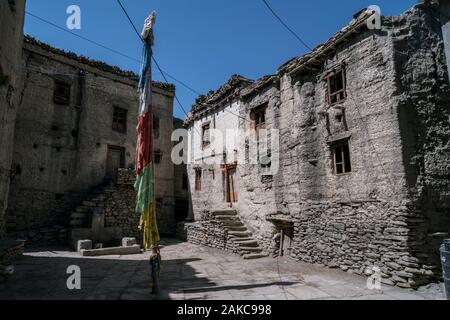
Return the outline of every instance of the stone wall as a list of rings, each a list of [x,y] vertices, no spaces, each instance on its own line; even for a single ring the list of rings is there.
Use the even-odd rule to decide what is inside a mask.
[[[4,236],[5,232],[5,216],[8,203],[8,198],[14,142],[15,119],[20,100],[22,88],[22,70],[20,61],[22,46],[23,28],[25,9],[25,0],[18,0],[14,1],[1,1],[0,4],[0,151],[0,238]]]
[[[108,152],[112,148],[121,148],[123,154],[117,167],[135,167],[136,125],[138,108],[137,75],[108,65],[53,48],[34,39],[26,37],[21,61],[26,71],[24,82],[25,87],[16,123],[15,142],[10,198],[12,204],[7,213],[7,228],[9,232],[17,230],[38,228],[56,224],[68,224],[71,210],[84,195],[110,178],[108,163]],[[173,188],[174,172],[173,165],[170,161],[174,85],[155,82],[153,88],[155,119],[159,119],[159,134],[155,136],[154,145],[162,154],[162,161],[155,165],[155,194],[161,205],[161,216],[172,219],[174,203]],[[70,86],[70,100],[66,106],[54,102],[55,81],[62,81]],[[115,106],[127,111],[125,132],[113,131],[113,114]]]

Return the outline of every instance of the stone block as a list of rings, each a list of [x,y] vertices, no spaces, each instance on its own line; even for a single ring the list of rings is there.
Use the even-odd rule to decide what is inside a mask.
[[[81,250],[91,250],[93,245],[91,240],[78,240],[77,245],[77,252],[81,252]]]

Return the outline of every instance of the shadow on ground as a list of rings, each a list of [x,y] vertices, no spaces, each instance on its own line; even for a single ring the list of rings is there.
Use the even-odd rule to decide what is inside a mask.
[[[140,300],[163,299],[185,299],[185,294],[189,294],[189,299],[205,299],[209,292],[218,292],[230,290],[242,290],[280,285],[287,286],[296,282],[276,282],[253,284],[220,286],[195,270],[189,263],[203,261],[197,258],[185,259],[171,259],[163,261],[160,283],[161,291],[158,295],[151,294],[151,286],[148,261],[148,253],[134,256],[110,256],[98,258],[88,258],[79,256],[63,247],[46,248],[42,247],[32,247],[26,249],[26,254],[17,261],[14,275],[5,283],[0,285],[0,299],[14,300],[31,299],[43,300],[52,299],[60,300],[83,299],[135,299]],[[68,266],[78,266],[81,271],[81,290],[68,290],[67,281],[70,276],[67,272]],[[165,246],[176,245],[176,242],[170,241]]]

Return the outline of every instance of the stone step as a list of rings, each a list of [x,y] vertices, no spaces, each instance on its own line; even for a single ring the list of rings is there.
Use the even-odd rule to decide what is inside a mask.
[[[224,215],[217,215],[219,216],[215,216],[218,220],[223,221],[240,221],[239,217],[238,216]]]
[[[244,226],[241,221],[227,220],[223,220],[225,221],[221,221],[222,225],[225,227],[242,227]]]
[[[235,210],[220,210],[216,211],[213,211],[212,214],[216,216],[235,216],[237,215],[237,211]]]
[[[256,241],[252,238],[248,237],[241,237],[239,238],[234,238],[233,241],[239,244],[240,243],[248,241]]]
[[[82,202],[83,206],[90,207],[95,207],[96,205],[96,203],[91,201],[84,201]]]
[[[92,208],[84,206],[79,206],[76,208],[76,212],[82,213],[86,213],[92,210]]]
[[[259,247],[259,245],[257,241],[255,240],[248,240],[244,241],[238,241],[237,244],[241,247]]]
[[[240,247],[239,249],[242,251],[250,253],[259,253],[263,250],[262,249],[261,247]]]
[[[241,238],[251,236],[251,233],[250,232],[236,231],[229,231],[228,234],[229,235],[235,238],[239,238],[239,237]]]
[[[87,214],[85,213],[79,212],[76,212],[72,213],[70,217],[74,220],[75,219],[82,219],[86,218]]]
[[[244,253],[243,258],[247,260],[253,259],[257,259],[267,257],[267,255],[260,253],[253,253],[249,254],[245,254]]]
[[[245,226],[228,226],[225,228],[229,231],[239,231],[244,232],[248,230]]]

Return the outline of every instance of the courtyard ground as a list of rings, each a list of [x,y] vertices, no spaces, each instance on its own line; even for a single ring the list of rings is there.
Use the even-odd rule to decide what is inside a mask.
[[[82,257],[66,248],[28,248],[21,259],[17,263],[14,274],[7,283],[0,284],[0,299],[193,299],[256,300],[313,299],[387,299],[391,300],[420,299],[444,299],[442,285],[436,284],[421,288],[416,291],[383,285],[380,290],[368,290],[365,278],[338,270],[325,268],[284,259],[265,258],[256,260],[243,260],[241,257],[227,254],[221,251],[174,240],[165,239],[161,251],[163,258],[163,267],[161,275],[161,293],[155,296],[150,293],[148,253],[136,255],[95,257],[95,258]],[[70,275],[65,272],[70,265],[78,265],[81,270],[81,290],[68,290],[66,283],[67,279]]]

